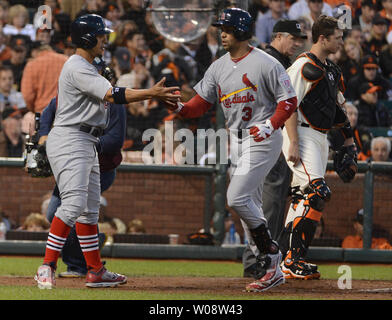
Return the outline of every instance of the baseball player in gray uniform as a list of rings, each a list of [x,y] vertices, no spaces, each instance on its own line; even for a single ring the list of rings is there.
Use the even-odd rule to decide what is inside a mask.
[[[40,289],[52,289],[55,285],[55,272],[58,258],[70,230],[74,225],[87,266],[86,287],[110,287],[126,283],[127,277],[108,271],[103,265],[99,252],[97,227],[100,201],[100,173],[97,153],[95,146],[97,139],[102,134],[107,122],[109,103],[124,104],[145,99],[156,98],[174,106],[180,95],[171,94],[178,87],[164,88],[164,78],[148,90],[136,90],[118,87],[113,88],[108,80],[101,76],[92,64],[93,59],[98,56],[102,56],[107,39],[107,35],[112,31],[106,27],[102,17],[92,14],[78,17],[71,25],[71,35],[73,43],[77,46],[76,53],[67,60],[59,77],[58,102],[54,125],[48,136],[46,144],[48,158],[57,184],[60,192],[61,205],[57,210],[52,222],[48,237],[43,265],[39,267],[35,279]]]
[[[237,8],[230,8],[223,11],[219,19],[214,25],[220,27],[222,44],[227,53],[213,63],[206,72],[203,79],[194,87],[197,94],[185,104],[179,102],[175,111],[185,118],[199,117],[207,111],[218,98],[222,107],[231,138],[230,148],[232,165],[230,171],[231,179],[227,192],[227,203],[240,217],[252,249],[257,259],[257,271],[255,275],[255,281],[246,286],[246,290],[257,292],[267,290],[284,282],[284,278],[279,266],[281,259],[281,255],[277,242],[272,239],[262,209],[262,190],[265,177],[277,161],[282,148],[282,134],[280,128],[296,108],[296,95],[284,67],[274,58],[261,50],[250,46],[248,42],[252,34],[252,19],[248,12]]]

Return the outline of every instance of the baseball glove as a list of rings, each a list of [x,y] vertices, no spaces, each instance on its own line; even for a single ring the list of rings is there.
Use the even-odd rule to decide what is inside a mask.
[[[42,178],[49,177],[53,175],[48,158],[46,152],[46,143],[39,145],[33,149],[29,152],[25,166],[27,172],[33,177],[37,177]]]
[[[358,170],[357,161],[357,150],[355,144],[348,146],[344,146],[334,153],[333,157],[333,161],[334,169],[345,184],[346,183],[351,182],[355,176]]]
[[[109,81],[110,81],[115,77],[115,73],[114,70],[107,66],[105,66],[102,70],[102,76],[108,80]]]

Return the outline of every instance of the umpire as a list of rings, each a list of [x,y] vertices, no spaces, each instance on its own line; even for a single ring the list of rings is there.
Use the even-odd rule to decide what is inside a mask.
[[[277,239],[283,228],[286,205],[285,199],[287,198],[292,175],[284,156],[282,152],[275,165],[267,176],[264,185],[262,198],[263,204],[263,211],[266,219],[273,239]],[[274,25],[271,44],[267,45],[264,51],[278,60],[286,69],[291,66],[291,61],[290,57],[303,45],[303,39],[308,38],[301,30],[300,24],[295,20],[280,20]],[[256,259],[248,243],[242,257],[244,269],[244,277],[253,277],[256,266]]]

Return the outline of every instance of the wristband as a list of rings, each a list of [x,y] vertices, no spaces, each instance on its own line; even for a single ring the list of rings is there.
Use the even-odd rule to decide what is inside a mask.
[[[125,87],[113,87],[112,89],[112,93],[113,99],[115,104],[126,104],[129,102],[127,102],[125,93],[126,89]]]
[[[175,113],[179,113],[182,109],[184,106],[184,104],[180,102],[177,102],[177,108],[173,110]]]

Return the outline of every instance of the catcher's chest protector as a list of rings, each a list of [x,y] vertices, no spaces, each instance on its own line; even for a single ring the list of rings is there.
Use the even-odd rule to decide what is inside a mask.
[[[319,129],[328,130],[334,126],[336,111],[336,104],[339,81],[341,77],[341,72],[339,68],[329,60],[324,64],[314,55],[308,52],[305,55],[313,61],[305,64],[302,70],[303,78],[313,82],[311,89],[306,95],[300,104],[299,109],[312,126]]]

